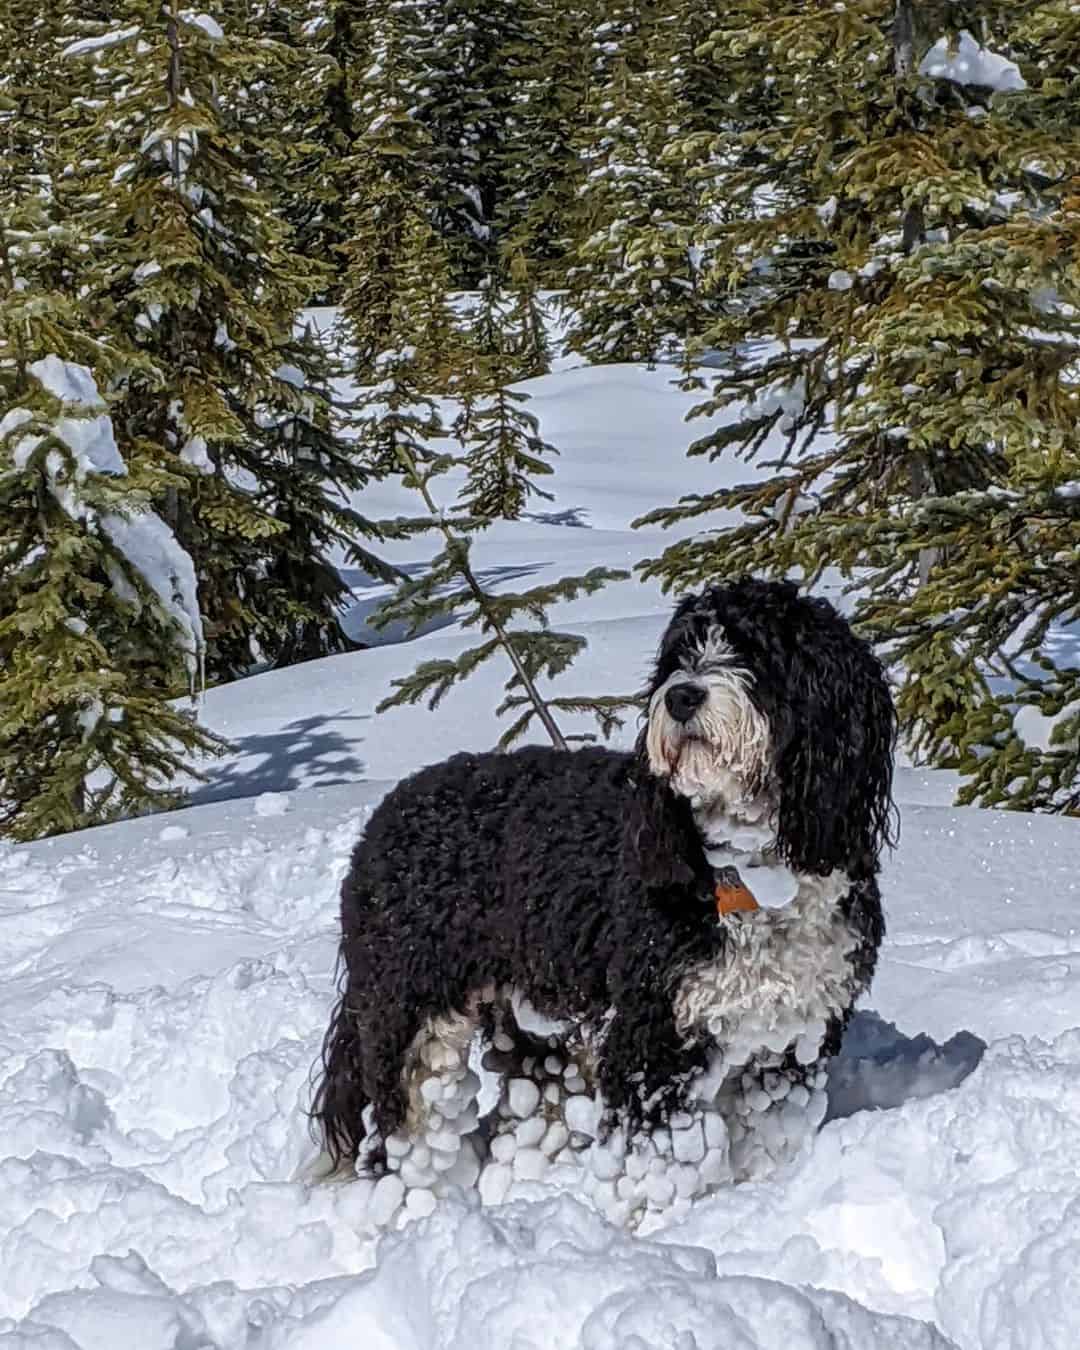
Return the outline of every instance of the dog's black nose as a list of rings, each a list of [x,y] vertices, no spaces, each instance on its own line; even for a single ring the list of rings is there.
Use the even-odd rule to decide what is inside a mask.
[[[708,692],[700,686],[688,683],[680,683],[671,687],[665,694],[665,705],[670,715],[676,722],[683,723],[687,722],[705,701]]]

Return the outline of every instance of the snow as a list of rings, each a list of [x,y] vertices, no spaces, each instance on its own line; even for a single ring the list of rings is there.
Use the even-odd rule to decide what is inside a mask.
[[[105,410],[91,417],[83,410],[76,415],[62,413],[51,420],[50,429],[71,453],[70,467],[56,449],[46,455],[45,470],[49,490],[66,514],[107,535],[126,565],[141,578],[158,599],[162,612],[174,622],[188,672],[192,694],[200,683],[204,637],[193,562],[161,517],[147,509],[134,509],[125,514],[98,510],[86,499],[85,485],[88,475],[127,476],[127,468],[117,446],[110,414]],[[60,401],[65,409],[92,410],[106,407],[89,368],[51,354],[29,365],[29,370],[48,393]],[[110,579],[122,599],[137,603],[137,593],[117,566],[110,567]],[[16,445],[13,456],[16,468],[23,468],[41,438],[27,436]],[[16,408],[5,416],[3,430],[10,430],[31,420],[28,410]]]
[[[90,408],[105,406],[90,369],[77,363],[65,361],[53,353],[32,363],[29,368],[32,374],[47,391],[60,401]]]
[[[8,410],[0,420],[0,441],[7,437],[11,432],[33,420],[33,415],[28,409],[16,407]],[[39,443],[38,439],[32,438],[21,438],[13,453],[15,468],[23,468],[32,451],[33,445]],[[25,444],[27,440],[32,440],[32,446],[28,450]]]
[[[201,436],[195,435],[188,438],[179,451],[180,460],[190,465],[202,474],[210,474],[214,472],[214,466],[208,454],[207,441]]]
[[[65,58],[73,58],[89,54],[125,42],[138,35],[141,30],[138,24],[129,27],[115,30],[93,37],[77,40],[62,49],[60,55]]]
[[[884,877],[891,929],[870,1013],[857,1017],[830,1087],[835,1117],[783,1177],[719,1191],[676,1223],[633,1238],[603,1221],[572,1192],[509,1178],[507,1208],[478,1211],[462,1200],[441,1202],[430,1219],[378,1240],[374,1222],[395,1196],[357,1211],[359,1186],[305,1187],[291,1180],[311,1149],[300,1109],[331,1001],[336,886],[365,813],[386,785],[369,782],[293,793],[287,814],[268,815],[251,798],[186,809],[162,824],[151,818],[0,852],[0,941],[6,977],[0,996],[0,1218],[6,1261],[0,1308],[25,1337],[63,1328],[78,1346],[106,1344],[121,1324],[127,1337],[169,1346],[177,1328],[201,1328],[207,1344],[230,1345],[252,1319],[274,1345],[503,1348],[530,1327],[535,1345],[670,1347],[664,1326],[719,1348],[738,1321],[746,1346],[947,1346],[926,1324],[933,1323],[960,1347],[1070,1346],[1079,1329],[1075,1301],[1058,1295],[1074,1268],[1080,1208],[1080,1036],[1080,935],[1074,925],[1080,834],[1074,821],[905,805],[905,841]],[[926,980],[945,987],[928,1001]]]
[[[212,41],[221,41],[224,37],[224,31],[219,23],[211,16],[205,13],[200,13],[190,10],[181,10],[178,17],[184,22],[198,28]]]
[[[0,851],[0,1349],[49,1350],[265,1345],[270,1350],[547,1350],[1074,1350],[1080,1325],[1080,821],[950,807],[955,779],[903,766],[897,775],[903,837],[882,876],[889,930],[873,988],[828,1076],[828,1123],[779,1174],[694,1200],[677,1219],[654,1212],[633,1235],[601,1217],[583,1184],[538,1172],[556,1145],[515,1114],[477,1195],[416,1199],[402,1216],[403,1182],[306,1185],[313,1148],[303,1110],[334,995],[337,889],[367,812],[403,773],[455,750],[492,744],[503,671],[485,668],[435,711],[372,712],[391,682],[421,658],[458,654],[467,640],[454,623],[417,638],[256,676],[206,693],[203,720],[236,742],[185,810]],[[667,385],[668,372],[567,368],[526,385],[543,434],[561,448],[546,509],[478,540],[474,561],[492,585],[513,586],[596,564],[628,566],[678,535],[628,528],[645,507],[747,475],[746,465],[680,460],[692,398]],[[591,642],[562,685],[563,691],[638,688],[671,605],[653,586],[630,581],[555,608],[552,619]],[[694,1168],[715,1144],[708,1123],[686,1122],[669,1139],[677,1166]],[[356,569],[345,571],[360,632],[381,590]],[[374,515],[403,511],[409,502],[383,485],[362,500]],[[593,1131],[596,1105],[577,1089],[567,1124]],[[399,564],[422,566],[426,540],[394,545]],[[512,1090],[521,1110],[538,1088],[522,1079]],[[618,740],[630,745],[637,726],[631,715]]]
[[[526,1079],[513,1079],[509,1085],[509,1100],[511,1109],[514,1115],[523,1120],[533,1115],[540,1101],[540,1093],[535,1083]]]
[[[193,693],[201,682],[201,667],[204,639],[195,572],[191,557],[180,545],[165,522],[154,512],[143,510],[126,516],[115,513],[102,513],[99,518],[100,527],[109,537],[119,552],[155,594],[163,612],[171,618],[179,631],[181,648],[184,653]]]
[[[262,817],[279,816],[286,814],[289,808],[289,794],[269,792],[261,793],[255,800],[253,808],[257,815]]]
[[[779,412],[784,413],[778,423],[778,429],[783,433],[789,432],[805,408],[807,394],[805,378],[800,376],[795,380],[780,379],[760,389],[753,398],[744,405],[742,416],[751,420],[770,417]],[[723,466],[735,479],[736,475],[731,470],[736,466],[732,463]],[[717,483],[714,470],[713,487]]]
[[[957,84],[984,87],[1000,93],[1025,90],[1027,86],[1016,64],[980,45],[967,30],[961,30],[955,49],[947,37],[940,38],[929,50],[919,66],[919,73],[930,78],[943,79]]]
[[[76,481],[81,481],[89,472],[119,476],[126,474],[126,469],[116,444],[111,419],[106,412],[94,417],[59,417],[54,424],[56,435],[69,447],[74,459]]]
[[[435,1345],[462,1350],[491,1350],[513,1346],[581,1346],[585,1350],[642,1350],[646,1347],[738,1347],[742,1350],[805,1350],[887,1344],[899,1350],[944,1350],[947,1342],[915,1324],[870,1314],[835,1294],[785,1287],[768,1278],[718,1277],[707,1250],[630,1240],[564,1197],[528,1205],[514,1204],[493,1215],[448,1206],[427,1222],[414,1240],[387,1240],[374,1278],[346,1294],[296,1346],[343,1346],[362,1335],[364,1345],[409,1350]]]
[[[1075,702],[1064,707],[1055,715],[1045,715],[1036,706],[1026,705],[1017,710],[1013,718],[1014,728],[1026,745],[1045,751],[1056,745],[1066,745],[1066,741],[1055,740],[1054,733],[1057,728],[1080,714],[1080,702]]]
[[[276,378],[299,389],[305,388],[307,383],[306,378],[302,370],[292,364],[284,363],[274,372]]]
[[[57,437],[67,445],[73,456],[76,480],[81,481],[89,472],[121,476],[127,471],[116,444],[111,419],[106,411],[94,416],[59,416],[53,424]],[[47,392],[64,404],[79,409],[106,408],[89,368],[51,354],[30,364],[29,370]]]

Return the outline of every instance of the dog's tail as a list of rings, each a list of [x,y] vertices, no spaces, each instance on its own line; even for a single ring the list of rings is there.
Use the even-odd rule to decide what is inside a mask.
[[[340,997],[324,1039],[321,1056],[322,1071],[314,1095],[309,1114],[321,1136],[322,1149],[318,1162],[318,1171],[324,1179],[353,1169],[366,1133],[364,1117],[369,1100],[362,1087],[361,1045],[355,1017],[348,1008],[347,988]]]
[[[354,1181],[357,1175],[355,1167],[346,1160],[335,1162],[324,1148],[303,1160],[291,1176],[291,1181],[310,1187]]]

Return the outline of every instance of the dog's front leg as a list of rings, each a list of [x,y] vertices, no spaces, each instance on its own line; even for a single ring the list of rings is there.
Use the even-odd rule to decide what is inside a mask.
[[[761,1178],[795,1157],[806,1142],[816,1134],[826,1114],[826,1057],[819,1057],[803,1063],[791,1049],[781,1054],[763,1051],[742,1065],[719,1065],[720,1072],[711,1074],[714,1090],[703,1095],[705,1108],[723,1118],[729,1140],[731,1177],[736,1181]]]
[[[607,1019],[600,1042],[594,1094],[567,1104],[567,1122],[577,1143],[583,1190],[611,1221],[636,1226],[649,1213],[677,1212],[714,1184],[729,1177],[725,1129],[718,1116],[707,1128],[702,1110],[687,1105],[686,1094],[701,1070],[704,1057],[701,1048],[687,1043],[675,1027],[669,1000],[658,990],[651,999],[639,989],[630,1008],[613,1009]]]
[[[579,1028],[569,1036],[533,1034],[521,1030],[509,1009],[501,1009],[482,1065],[502,1078],[500,1098],[490,1120],[489,1158],[480,1176],[479,1189],[485,1204],[501,1203],[515,1182],[550,1181],[561,1169],[577,1167],[576,1154],[591,1143],[592,1136],[584,1137],[571,1122],[592,1121],[594,1116],[593,1087],[590,1053]]]

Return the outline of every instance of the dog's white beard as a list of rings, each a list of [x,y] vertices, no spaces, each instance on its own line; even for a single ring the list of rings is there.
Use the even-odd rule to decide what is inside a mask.
[[[651,698],[645,745],[653,774],[669,778],[673,791],[703,805],[719,802],[732,806],[754,799],[762,790],[767,776],[771,746],[769,722],[749,698],[745,674],[734,667],[702,676],[679,672],[669,678]],[[691,683],[707,690],[707,698],[688,723],[679,723],[669,715],[664,698],[668,690],[679,683]]]

